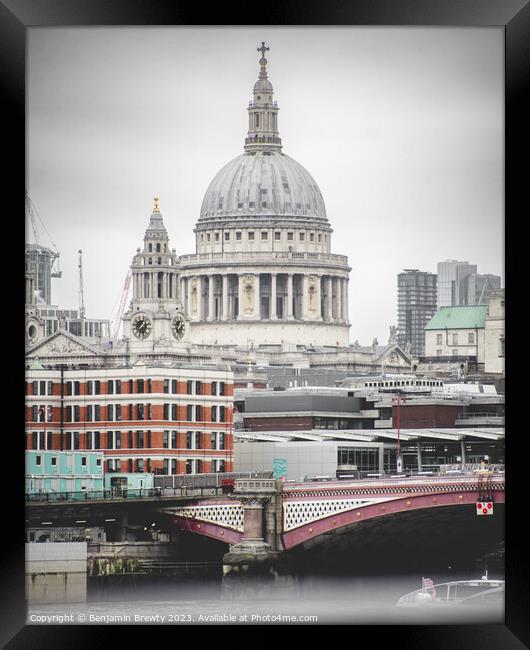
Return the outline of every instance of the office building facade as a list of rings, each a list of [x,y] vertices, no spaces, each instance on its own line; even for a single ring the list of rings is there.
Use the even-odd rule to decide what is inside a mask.
[[[424,329],[436,311],[437,305],[437,274],[411,269],[406,269],[398,275],[398,324],[397,341],[399,346],[415,356],[423,355],[425,345],[424,336]]]

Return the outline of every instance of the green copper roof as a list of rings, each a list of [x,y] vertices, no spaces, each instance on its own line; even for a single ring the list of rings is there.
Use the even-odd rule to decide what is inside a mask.
[[[484,328],[489,305],[478,305],[476,306],[462,306],[440,307],[424,330],[457,329],[465,329]]]

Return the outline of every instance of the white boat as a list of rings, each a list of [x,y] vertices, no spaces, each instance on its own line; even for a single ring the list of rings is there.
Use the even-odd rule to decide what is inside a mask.
[[[430,579],[422,578],[422,587],[401,597],[395,606],[404,607],[461,606],[475,606],[500,605],[504,602],[505,580],[489,580],[487,574],[480,579],[455,581],[435,584]]]

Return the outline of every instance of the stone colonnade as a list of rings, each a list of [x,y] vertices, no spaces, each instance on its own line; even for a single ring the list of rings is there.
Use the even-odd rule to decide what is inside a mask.
[[[318,272],[276,272],[262,273],[250,272],[197,274],[180,276],[180,297],[188,316],[192,321],[271,320],[291,321],[296,320],[342,323],[348,322],[348,278],[342,275]]]
[[[150,270],[138,270],[133,273],[133,295],[140,299],[177,299],[178,295],[178,286],[177,288],[178,274],[174,271]]]

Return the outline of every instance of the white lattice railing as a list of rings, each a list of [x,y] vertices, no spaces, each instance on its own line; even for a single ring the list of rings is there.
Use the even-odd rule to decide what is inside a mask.
[[[283,531],[287,532],[304,525],[333,515],[343,513],[353,509],[361,508],[383,502],[387,502],[390,499],[339,499],[335,500],[313,500],[284,502],[283,507]]]
[[[239,532],[243,532],[243,519],[244,515],[242,506],[239,504],[235,505],[206,505],[183,507],[175,510],[175,515],[181,517],[198,521],[215,524],[235,530]]]

